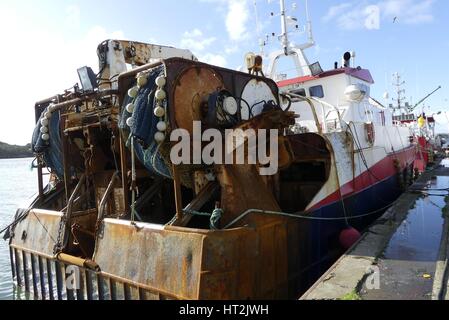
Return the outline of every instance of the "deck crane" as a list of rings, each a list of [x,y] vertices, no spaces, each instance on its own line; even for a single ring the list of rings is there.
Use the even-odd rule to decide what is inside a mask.
[[[442,88],[442,86],[438,86],[438,88],[437,88],[426,96],[413,106],[411,107],[409,107],[408,111],[411,113],[421,104],[431,96],[436,93],[436,92]]]

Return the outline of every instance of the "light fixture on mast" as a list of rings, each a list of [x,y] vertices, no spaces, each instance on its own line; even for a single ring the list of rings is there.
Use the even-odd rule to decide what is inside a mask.
[[[277,61],[283,56],[291,57],[294,61],[298,76],[307,76],[312,75],[310,64],[304,52],[305,49],[313,47],[315,43],[313,38],[312,25],[308,10],[308,1],[305,0],[305,10],[307,23],[304,29],[300,28],[297,19],[289,15],[288,17],[284,0],[279,0],[280,10],[280,14],[276,15],[272,12],[270,16],[274,17],[279,16],[281,24],[281,33],[277,37],[281,45],[282,49],[274,52],[270,54],[270,63],[267,74],[274,80],[276,77],[276,71]],[[297,45],[292,43],[289,38],[289,35],[294,32],[301,32],[307,33],[307,42]],[[295,30],[289,32],[288,27],[290,27],[294,25]],[[272,37],[276,37],[276,33],[272,33]],[[296,9],[296,5],[291,8]]]

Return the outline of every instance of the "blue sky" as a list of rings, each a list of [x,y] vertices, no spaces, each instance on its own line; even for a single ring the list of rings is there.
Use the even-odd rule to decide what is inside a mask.
[[[254,0],[208,0],[94,1],[80,0],[62,1],[0,0],[0,26],[2,30],[2,47],[0,51],[3,75],[0,84],[6,115],[0,119],[0,141],[21,144],[29,142],[34,124],[33,105],[35,101],[40,100],[72,86],[77,80],[76,68],[85,65],[97,66],[96,45],[106,38],[124,38],[139,41],[189,48],[203,61],[235,69],[242,65],[244,54],[249,51],[259,51],[258,38],[273,32],[279,33],[279,20],[270,17],[270,12],[279,12],[278,1],[256,0],[258,24],[256,22]],[[319,59],[324,69],[330,69],[345,51],[353,50],[357,52],[356,64],[370,69],[376,82],[371,95],[380,99],[386,90],[392,94],[392,72],[400,72],[406,81],[406,96],[415,102],[440,85],[444,88],[426,102],[428,112],[449,111],[449,84],[447,80],[449,73],[449,1],[443,0],[308,0],[317,45],[307,51],[311,63]],[[304,21],[304,0],[286,0],[287,8],[291,9],[293,2],[297,3],[297,9],[288,13]],[[374,5],[379,9],[380,20],[378,26],[368,25],[370,8]],[[436,119],[441,123],[440,130],[449,131],[448,119],[442,115]],[[296,34],[292,39],[296,44],[304,41],[304,35]],[[277,43],[273,41],[265,50],[270,52]]]

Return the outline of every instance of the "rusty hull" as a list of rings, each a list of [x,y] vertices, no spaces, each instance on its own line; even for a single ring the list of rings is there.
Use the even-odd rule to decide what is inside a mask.
[[[95,192],[95,206],[83,212],[75,212],[66,224],[69,228],[76,224],[75,232],[92,233],[93,255],[80,253],[73,242],[61,252],[67,261],[77,261],[81,258],[92,260],[99,269],[89,276],[98,278],[98,296],[103,297],[104,280],[108,282],[109,298],[114,299],[120,296],[117,290],[123,285],[123,296],[151,299],[285,299],[294,296],[301,266],[307,265],[307,261],[301,261],[298,246],[304,245],[305,227],[286,218],[272,215],[249,214],[236,225],[235,229],[213,230],[135,222],[107,218],[96,222],[98,208],[112,174],[100,165],[106,157],[95,138],[96,128],[85,128],[82,121],[71,113],[63,115],[68,124],[87,137],[87,145],[92,147],[90,159],[86,158],[85,171],[93,177]],[[167,80],[168,113],[171,129],[179,127],[190,130],[192,121],[201,119],[200,105],[211,91],[224,89],[239,98],[245,85],[251,80],[264,81],[278,101],[278,90],[275,81],[183,59],[174,58],[150,65],[146,65],[120,75],[118,79],[119,88],[117,93],[121,104],[137,73],[164,64]],[[260,176],[258,165],[242,165],[217,166],[217,183],[221,188],[221,206],[224,210],[222,225],[226,224],[248,209],[281,211],[279,203],[279,175],[269,179]],[[54,247],[59,237],[60,224],[64,213],[33,209],[15,228],[11,244],[16,263],[21,263],[20,254],[39,257],[59,263],[54,253]],[[125,149],[125,142],[120,134],[121,139],[115,149],[119,149],[123,184],[111,193],[114,197],[104,201],[107,215],[117,217],[129,212],[129,154]],[[294,121],[294,115],[277,110],[254,118],[242,125],[241,129],[283,129]],[[288,138],[279,137],[281,167],[288,167],[296,158]],[[53,108],[66,112],[66,107],[93,98],[79,97],[56,104]],[[178,220],[183,219],[181,198],[176,196]],[[67,167],[66,163],[66,193],[70,192]],[[65,160],[73,162],[68,151],[66,145]],[[196,168],[189,168],[193,176]],[[182,186],[177,182],[178,194]],[[89,246],[84,252],[92,253]],[[67,298],[74,294],[67,292]],[[195,205],[195,197],[190,204]],[[176,212],[166,212],[168,216]]]
[[[139,223],[115,219],[104,219],[99,233],[93,258],[89,263],[96,266],[96,274],[100,277],[145,291],[139,298],[144,299],[282,299],[288,298],[289,262],[293,259],[288,249],[289,228],[286,220],[267,216],[252,215],[245,223],[247,227],[225,230],[205,230]],[[47,259],[58,264],[58,256],[52,253],[57,236],[62,213],[40,210],[32,210],[24,220],[17,225],[11,243],[11,248],[36,259]],[[66,264],[80,258],[64,254]],[[81,223],[84,216],[80,214],[75,221]],[[21,253],[18,261],[23,264]],[[24,268],[31,267],[25,263]],[[21,280],[26,276],[22,273]],[[21,236],[26,231],[26,237]]]
[[[97,242],[94,259],[105,275],[126,279],[166,296],[181,299],[232,299],[287,298],[287,282],[288,278],[286,245],[287,237],[287,225],[281,221],[273,221],[257,228],[241,228],[219,231],[198,230],[178,227],[167,227],[142,223],[133,224],[129,221],[104,219],[101,235]]]
[[[15,248],[22,249],[48,257],[53,257],[54,247],[57,241],[60,222],[63,216],[62,212],[32,209],[24,219],[15,226],[10,245]]]

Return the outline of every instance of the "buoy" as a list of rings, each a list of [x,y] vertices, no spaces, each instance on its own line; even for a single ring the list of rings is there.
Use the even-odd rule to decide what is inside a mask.
[[[142,75],[138,77],[137,80],[137,85],[140,87],[142,87],[146,85],[148,81],[147,82],[147,77]]]
[[[42,140],[47,141],[51,138],[50,137],[49,134],[45,133],[46,134],[42,134]]]
[[[157,77],[155,81],[156,85],[160,88],[164,87],[166,83],[166,78],[164,76],[160,76],[158,77]]]
[[[129,117],[126,121],[127,126],[132,127],[134,123],[134,121],[133,117]]]
[[[52,115],[51,112],[47,111],[44,115],[44,117],[48,120],[50,120]]]
[[[134,87],[128,90],[128,96],[132,98],[136,98],[138,94],[138,89],[139,91],[138,87]]]
[[[157,129],[162,132],[166,131],[167,127],[167,124],[163,121],[161,121],[157,123]]]
[[[135,105],[133,103],[129,103],[126,107],[126,111],[129,113],[133,113],[134,111]]]
[[[426,123],[426,118],[425,120],[424,116],[420,116],[418,119],[418,124],[419,128],[423,128],[424,127]]]
[[[361,235],[359,231],[354,228],[350,227],[346,228],[347,229],[342,230],[339,236],[339,241],[342,247],[346,250],[347,250],[351,247],[360,239]]]
[[[156,142],[160,143],[164,141],[165,139],[165,134],[162,132],[156,132],[154,138]]]
[[[155,96],[157,100],[161,101],[165,99],[166,97],[166,92],[164,90],[160,89],[156,91]]]
[[[48,127],[44,126],[43,125],[40,129],[40,132],[44,134],[47,133],[48,133],[49,129],[48,131]]]
[[[159,118],[164,116],[165,114],[165,109],[163,107],[159,106],[157,106],[154,110],[154,115]]]
[[[42,126],[48,126],[49,122],[47,118],[42,118],[40,122]]]

